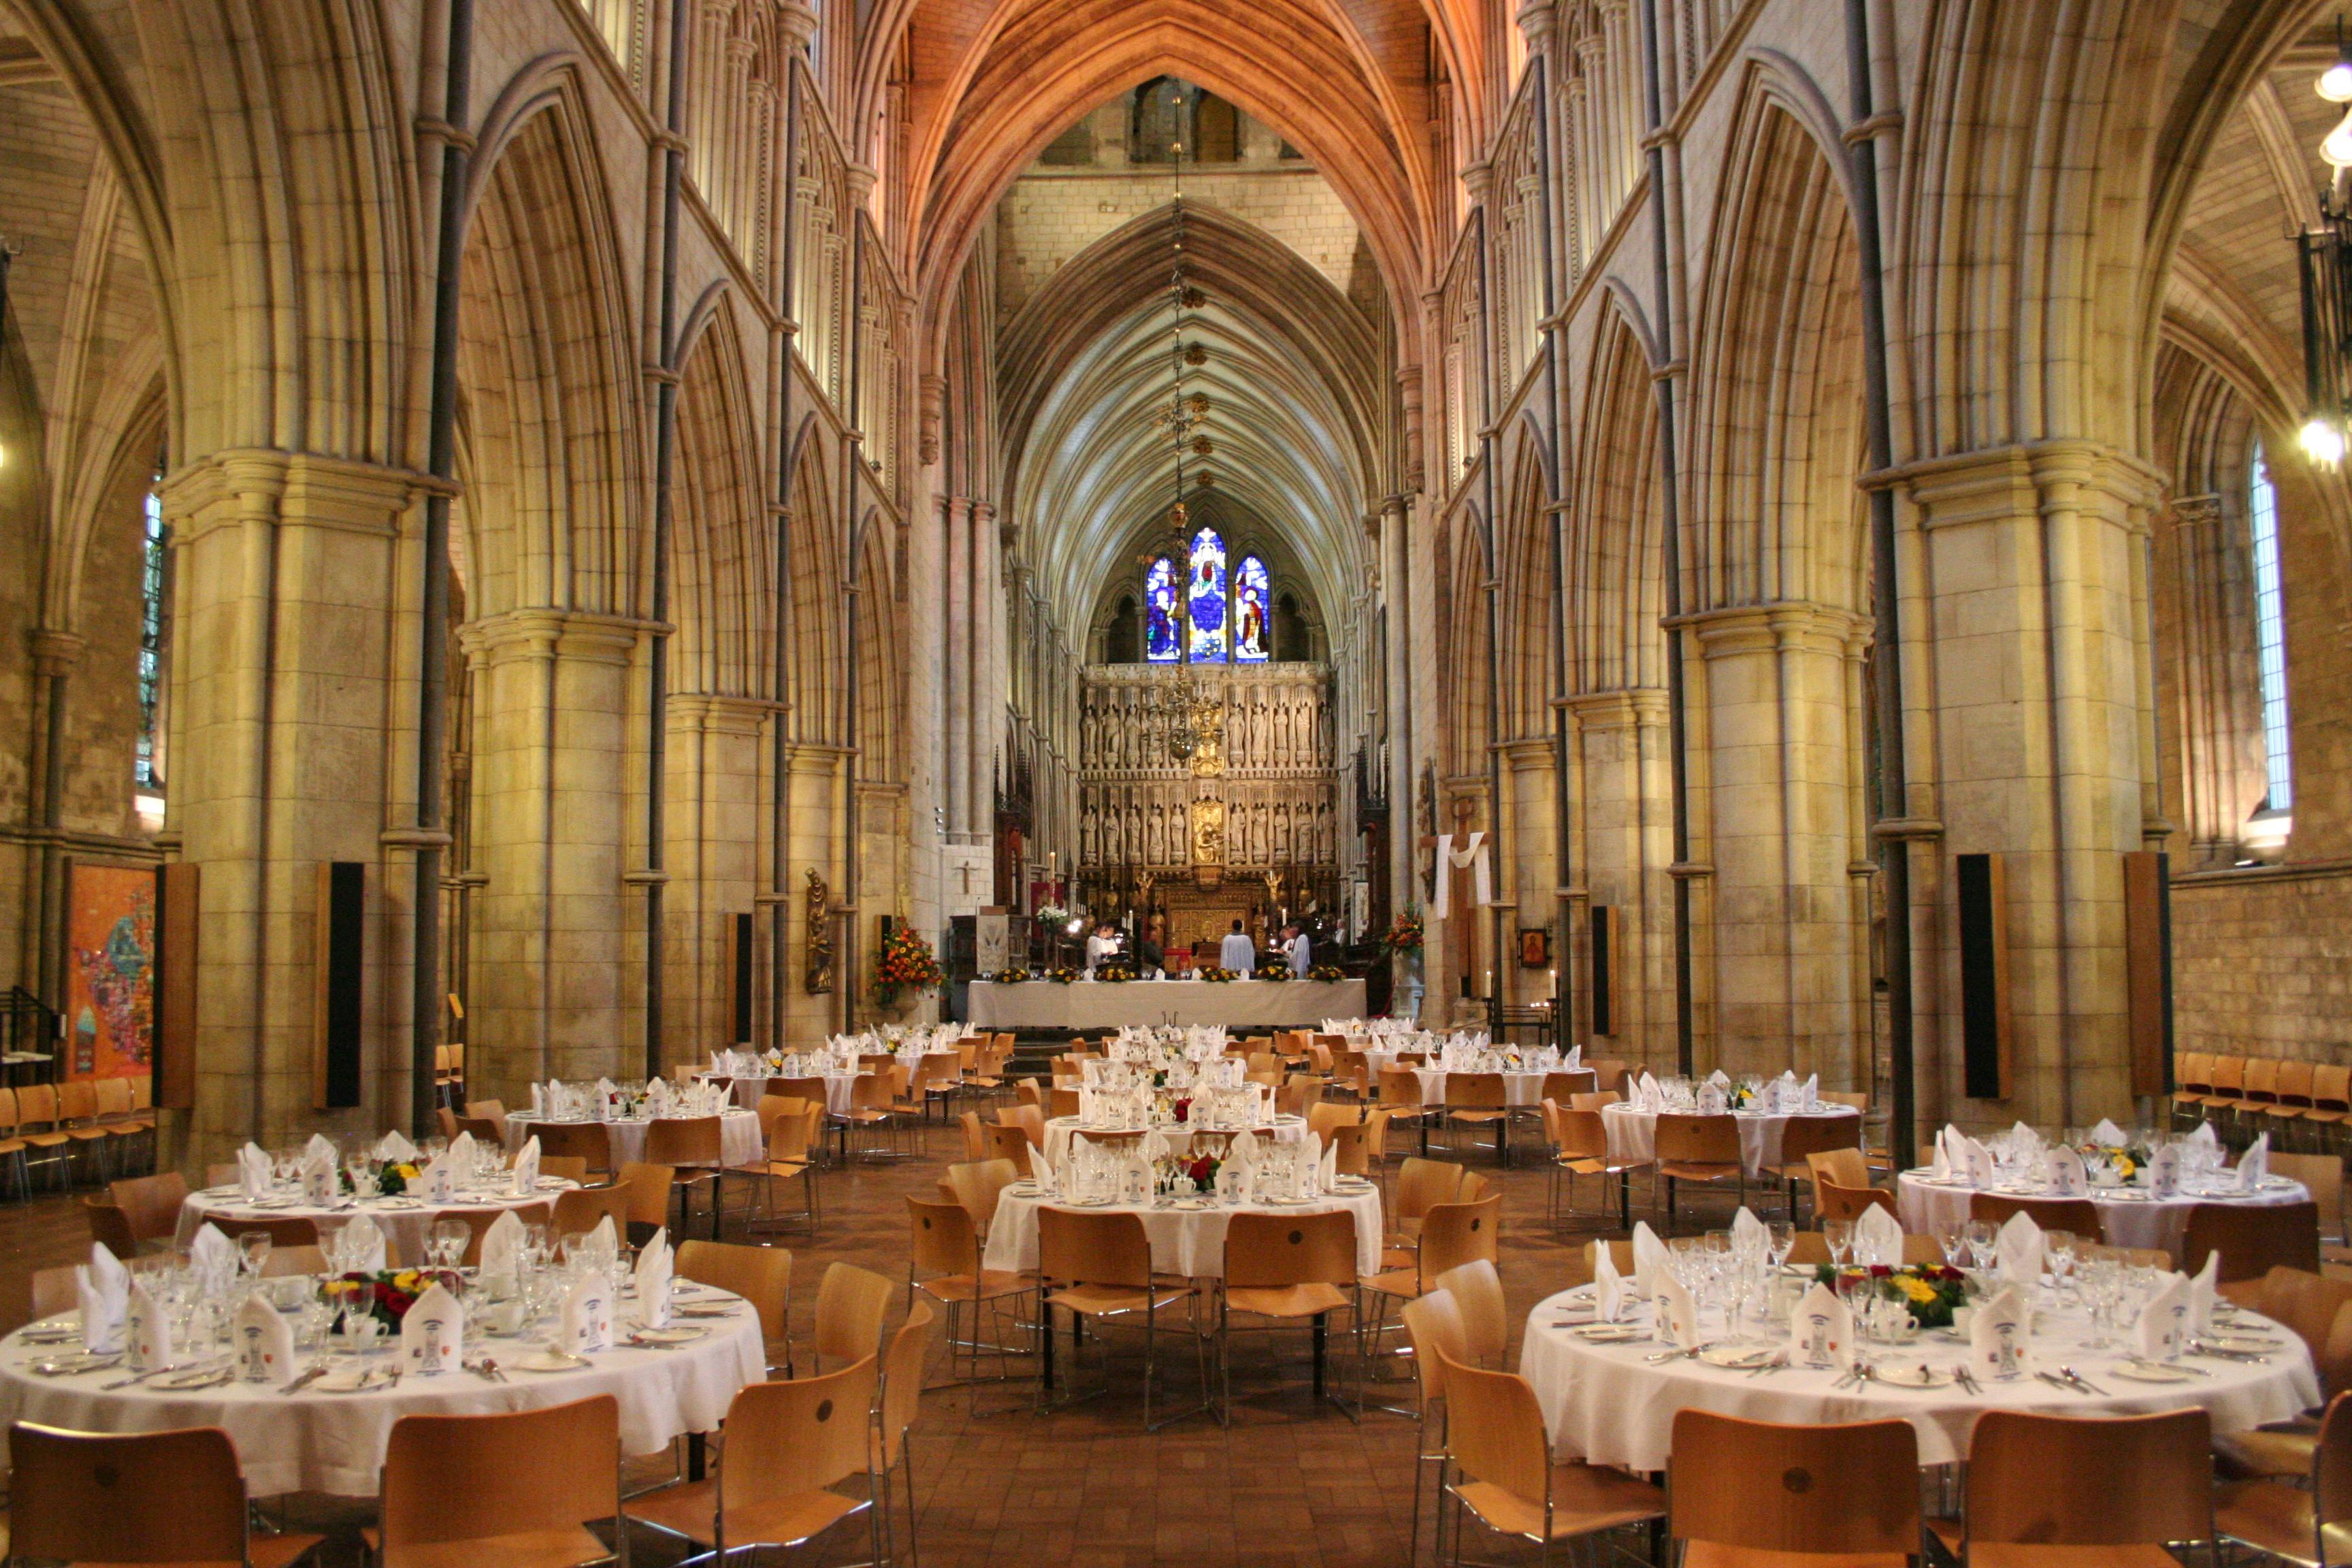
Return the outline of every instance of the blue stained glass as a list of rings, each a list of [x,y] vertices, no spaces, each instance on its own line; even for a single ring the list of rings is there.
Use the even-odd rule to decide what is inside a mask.
[[[1192,662],[1225,662],[1228,657],[1225,550],[1216,531],[1204,527],[1193,535],[1190,550],[1188,598],[1191,624],[1189,657]]]
[[[1268,573],[1262,560],[1255,555],[1244,556],[1235,574],[1235,619],[1234,636],[1234,658],[1238,662],[1263,662],[1270,658],[1270,587]]]
[[[1172,562],[1165,557],[1155,560],[1148,570],[1145,584],[1145,644],[1147,659],[1153,662],[1173,662],[1180,658],[1181,651],[1177,630],[1178,602]]]

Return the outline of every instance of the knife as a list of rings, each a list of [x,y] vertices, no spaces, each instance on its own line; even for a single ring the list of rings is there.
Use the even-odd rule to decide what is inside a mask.
[[[299,1374],[278,1390],[280,1395],[290,1395],[324,1375],[329,1369],[329,1363],[322,1359]]]

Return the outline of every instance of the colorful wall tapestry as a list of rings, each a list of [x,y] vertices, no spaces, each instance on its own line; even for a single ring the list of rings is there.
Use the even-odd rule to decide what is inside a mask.
[[[70,865],[68,920],[67,1057],[63,1076],[69,1079],[135,1077],[152,1070],[156,878],[152,868],[78,862]]]

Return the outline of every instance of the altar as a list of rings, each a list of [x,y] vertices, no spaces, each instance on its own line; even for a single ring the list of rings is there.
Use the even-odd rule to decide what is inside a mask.
[[[1066,985],[1041,979],[1009,984],[976,980],[969,986],[968,1021],[977,1026],[997,1029],[1063,1029],[1083,1033],[1108,1031],[1125,1026],[1223,1026],[1232,1028],[1313,1028],[1327,1018],[1363,1016],[1366,1005],[1365,981],[1359,978],[1333,982],[1198,981],[1076,982]]]

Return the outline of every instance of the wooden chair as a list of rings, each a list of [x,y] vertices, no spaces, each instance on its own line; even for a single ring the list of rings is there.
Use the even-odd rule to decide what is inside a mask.
[[[2352,1389],[2352,1280],[2328,1278],[2286,1268],[2273,1268],[2258,1280],[2230,1286],[2226,1295],[2294,1331],[2304,1342],[2316,1367],[2324,1393],[2332,1396]],[[2309,1476],[2319,1435],[2319,1422],[2305,1415],[2216,1436],[2212,1447],[2226,1473],[2234,1479],[2254,1476]]]
[[[2297,1127],[2304,1125],[2306,1113],[2314,1108],[2315,1065],[2307,1060],[2291,1059],[2280,1061],[2276,1075],[2274,1101],[2261,1113],[2260,1121],[2274,1139],[2291,1138]]]
[[[1401,1313],[1417,1384],[1416,1408],[1409,1412],[1416,1421],[1415,1461],[1408,1560],[1417,1562],[1423,1473],[1434,1465],[1440,1494],[1436,1510],[1441,1522],[1439,1543],[1442,1548],[1442,1491],[1446,1477],[1444,1379],[1444,1354],[1466,1364],[1466,1331],[1456,1300],[1444,1290],[1434,1290],[1406,1305]]]
[[[189,1193],[184,1179],[175,1171],[150,1176],[116,1180],[109,1184],[116,1206],[122,1212],[135,1241],[168,1240],[175,1235],[180,1213]]]
[[[1922,1551],[1916,1436],[1907,1420],[1892,1420],[1837,1425],[1780,1425],[1749,1421],[1687,1407],[1676,1413],[1672,1429],[1668,1486],[1670,1534],[1683,1548],[1683,1568],[1747,1568],[1769,1562],[1782,1568],[1802,1568],[1807,1553],[1828,1557],[1840,1568],[1906,1568]]]
[[[1418,1227],[1429,1209],[1439,1204],[1458,1200],[1466,1173],[1461,1165],[1408,1156],[1402,1163],[1396,1178],[1392,1200],[1387,1206],[1391,1229],[1384,1248],[1384,1267],[1410,1267],[1415,1256]]]
[[[2176,1127],[2186,1118],[2192,1121],[2201,1117],[2203,1097],[2210,1091],[2212,1054],[2194,1051],[2177,1054],[2174,1065],[2175,1089],[2168,1099]]]
[[[262,1233],[270,1236],[273,1248],[320,1246],[320,1237],[316,1222],[304,1216],[269,1215],[214,1221],[233,1241],[245,1234]]]
[[[1869,1207],[1880,1207],[1892,1215],[1898,1213],[1895,1195],[1885,1190],[1872,1187],[1848,1188],[1834,1182],[1816,1183],[1814,1209],[1816,1221],[1855,1220]]]
[[[876,1483],[873,1414],[880,1359],[871,1354],[833,1373],[803,1380],[749,1384],[736,1393],[725,1421],[727,1442],[716,1476],[640,1497],[634,1505],[634,1518],[710,1550],[719,1563],[744,1548],[795,1548],[862,1512],[868,1515],[871,1560],[882,1559]],[[862,1474],[866,1496],[846,1496],[831,1489]]]
[[[1539,1098],[1555,1100],[1563,1106],[1570,1105],[1575,1095],[1598,1092],[1601,1087],[1598,1075],[1592,1068],[1558,1069],[1547,1072]]]
[[[1867,1163],[1860,1151],[1861,1120],[1841,1115],[1801,1115],[1790,1117],[1783,1127],[1779,1173],[1786,1189],[1786,1202],[1790,1219],[1795,1218],[1798,1183],[1815,1184],[1811,1156],[1850,1152],[1860,1177],[1850,1181],[1841,1177],[1841,1185],[1870,1186]]]
[[[465,1116],[455,1119],[453,1130],[446,1134],[453,1139],[460,1132],[470,1134],[477,1143],[482,1143],[495,1149],[502,1146],[504,1138],[502,1121],[485,1118]]]
[[[152,1133],[152,1114],[134,1110],[131,1079],[125,1078],[107,1078],[94,1081],[97,1127],[108,1141],[104,1155],[108,1169],[126,1171],[133,1169],[135,1146]]]
[[[2102,1237],[2104,1233],[2095,1205],[2089,1198],[2037,1198],[1983,1192],[1970,1194],[1969,1218],[1999,1226],[2018,1212],[2026,1214],[2044,1231],[2057,1230],[2069,1232],[2079,1237]]]
[[[615,1184],[626,1190],[626,1237],[633,1246],[643,1246],[656,1230],[666,1230],[668,1224],[668,1201],[675,1175],[669,1167],[634,1161],[622,1165]]]
[[[2275,1266],[2319,1274],[2318,1205],[2310,1200],[2287,1205],[2196,1204],[2189,1208],[2179,1268],[2193,1276],[2203,1268],[2208,1254],[2219,1248],[2221,1254],[2219,1279],[2225,1282],[2258,1278]]]
[[[1220,1422],[1229,1424],[1232,1406],[1231,1352],[1236,1314],[1265,1321],[1259,1331],[1273,1332],[1284,1326],[1307,1325],[1312,1342],[1312,1394],[1318,1405],[1326,1396],[1326,1363],[1330,1319],[1335,1312],[1355,1312],[1357,1268],[1355,1215],[1341,1210],[1300,1215],[1241,1212],[1232,1216],[1225,1238],[1222,1276],[1217,1292],[1215,1334],[1221,1404]]]
[[[113,1140],[100,1121],[100,1105],[95,1083],[89,1079],[70,1079],[57,1087],[58,1109],[57,1127],[65,1133],[76,1151],[89,1153],[102,1182],[111,1177],[110,1160]]]
[[[883,1551],[879,1561],[900,1562],[894,1511],[894,1475],[903,1472],[907,1491],[906,1514],[908,1537],[905,1558],[910,1564],[918,1560],[917,1538],[919,1516],[910,1456],[909,1435],[919,1414],[925,1363],[937,1319],[927,1304],[912,1303],[906,1320],[893,1335],[881,1361],[881,1388],[876,1409],[877,1427],[872,1436],[870,1470],[879,1491],[878,1524]]]
[[[1456,1357],[1466,1364],[1491,1369],[1507,1368],[1509,1324],[1504,1289],[1494,1260],[1481,1258],[1448,1269],[1433,1278],[1431,1294],[1444,1292],[1454,1300],[1463,1325],[1465,1352]]]
[[[566,1190],[556,1196],[550,1226],[556,1237],[593,1232],[601,1219],[610,1217],[617,1239],[627,1237],[632,1190],[627,1183],[616,1183],[609,1185]]]
[[[545,1226],[551,1226],[552,1205],[546,1202],[518,1205],[510,1210],[467,1208],[457,1210],[454,1216],[467,1224],[471,1234],[461,1262],[466,1266],[479,1266],[483,1237],[504,1212],[514,1212],[519,1223],[527,1226],[534,1224]],[[282,1250],[273,1247],[273,1258]]]
[[[1143,1421],[1147,1432],[1168,1423],[1151,1420],[1160,1313],[1179,1304],[1195,1310],[1198,1293],[1189,1285],[1163,1285],[1152,1270],[1150,1242],[1139,1215],[1083,1212],[1048,1206],[1039,1210],[1039,1277],[1044,1289],[1041,1332],[1041,1393],[1049,1393],[1053,1385],[1053,1311],[1057,1308],[1101,1329],[1140,1316],[1143,1325]],[[1196,1310],[1189,1325],[1194,1342],[1202,1404],[1166,1418],[1169,1422],[1209,1406],[1205,1352]]]
[[[1851,1188],[1867,1187],[1872,1184],[1871,1172],[1859,1146],[1847,1146],[1807,1153],[1805,1159],[1810,1181],[1817,1187],[1824,1180]]]
[[[2318,1228],[2323,1249],[2345,1242],[2343,1206],[2344,1173],[2342,1157],[2333,1153],[2295,1153],[2273,1150],[2267,1158],[2271,1174],[2295,1180],[2305,1187],[2316,1207]]]
[[[477,1100],[469,1100],[466,1104],[464,1115],[468,1120],[489,1121],[500,1129],[499,1136],[503,1137],[503,1124],[508,1112],[501,1100],[495,1098]]]
[[[1047,1118],[1056,1120],[1080,1115],[1082,1094],[1081,1089],[1056,1087],[1050,1090],[1049,1101],[1045,1109]]]
[[[1418,1128],[1422,1152],[1424,1157],[1428,1152],[1428,1133],[1433,1116],[1443,1113],[1423,1104],[1419,1077],[1412,1068],[1400,1065],[1380,1068],[1378,1076],[1379,1104],[1389,1112],[1392,1124],[1401,1123]]]
[[[1324,1084],[1317,1079],[1302,1074],[1293,1074],[1277,1089],[1276,1109],[1279,1113],[1304,1117],[1319,1105]]]
[[[1004,1187],[1026,1176],[1025,1164],[1004,1159],[990,1159],[949,1165],[943,1179],[971,1219],[976,1237],[985,1241]]]
[[[120,1436],[75,1432],[20,1421],[10,1427],[11,1515],[5,1546],[13,1560],[43,1559],[90,1563],[169,1563],[281,1568],[306,1558],[325,1538],[313,1534],[250,1535],[247,1494],[236,1451],[222,1428],[205,1427]]]
[[[681,1242],[675,1255],[676,1276],[730,1292],[750,1302],[759,1318],[772,1371],[776,1348],[782,1346],[786,1377],[793,1375],[789,1330],[793,1257],[787,1248],[696,1240]]]
[[[1019,1127],[1032,1146],[1043,1149],[1045,1115],[1039,1108],[1030,1105],[1018,1105],[1011,1108],[999,1109],[998,1117],[1000,1124]]]
[[[1673,1223],[1678,1185],[1688,1181],[1717,1188],[1727,1183],[1736,1185],[1739,1204],[1745,1205],[1745,1174],[1737,1118],[1727,1114],[1711,1116],[1663,1112],[1655,1118],[1652,1150],[1658,1175],[1664,1180],[1667,1221]]]
[[[978,1382],[978,1359],[983,1345],[1002,1355],[1006,1352],[1003,1339],[981,1340],[977,1320],[983,1310],[994,1310],[999,1303],[1026,1297],[1037,1288],[1034,1277],[1016,1272],[986,1269],[982,1263],[982,1232],[962,1202],[931,1202],[909,1195],[907,1199],[911,1241],[908,1268],[908,1295],[911,1309],[917,1292],[931,1297],[945,1310],[950,1379],[955,1379],[955,1361],[960,1349],[967,1353],[970,1368],[968,1381]],[[968,1310],[972,1319],[965,1339],[956,1337],[960,1316]]]
[[[1614,1176],[1618,1185],[1620,1226],[1630,1229],[1630,1177],[1633,1172],[1649,1168],[1647,1162],[1619,1159],[1611,1153],[1604,1119],[1596,1109],[1562,1109],[1559,1102],[1549,1099],[1544,1101],[1547,1136],[1552,1152],[1551,1180],[1548,1215],[1556,1226],[1559,1215],[1558,1190],[1560,1175],[1568,1176],[1570,1213],[1575,1213],[1575,1178],[1580,1175],[1598,1175],[1605,1182]]]
[[[543,1170],[547,1155],[583,1159],[591,1172],[608,1174],[614,1169],[606,1125],[595,1122],[548,1122],[532,1124],[532,1131],[540,1141]]]
[[[1031,1139],[1026,1129],[1016,1123],[995,1126],[986,1129],[989,1143],[989,1160],[1011,1162],[1025,1175],[1029,1171],[1031,1152],[1038,1147]]]
[[[69,1189],[72,1184],[72,1153],[76,1140],[62,1127],[58,1088],[47,1084],[30,1084],[16,1090],[17,1116],[12,1134],[26,1146],[22,1154],[29,1191],[30,1166],[46,1164],[58,1166]]]
[[[988,1130],[978,1111],[967,1110],[960,1114],[959,1122],[964,1138],[964,1157],[967,1162],[982,1162],[992,1157],[989,1145]]]
[[[584,1158],[573,1156],[543,1156],[540,1163],[540,1173],[542,1178],[567,1180],[582,1185],[588,1184],[590,1178],[588,1163]]]
[[[547,1408],[487,1415],[404,1416],[392,1428],[382,1474],[380,1529],[364,1531],[382,1568],[457,1568],[461,1564],[485,1563],[545,1568],[602,1561],[613,1552],[586,1525],[608,1519],[617,1537],[629,1527],[620,1503],[619,1403],[606,1394]]]
[[[1656,1520],[1667,1511],[1665,1492],[1622,1471],[1576,1461],[1556,1462],[1552,1458],[1539,1404],[1529,1382],[1516,1373],[1488,1371],[1464,1363],[1438,1346],[1446,1409],[1445,1463],[1454,1478],[1439,1490],[1438,1540],[1445,1542],[1444,1499],[1496,1533],[1538,1543],[1540,1562],[1549,1563],[1553,1542],[1578,1541],[1599,1533]],[[1458,1513],[1453,1563],[1461,1563]]]
[[[2315,1068],[2312,1107],[2304,1112],[2304,1121],[2312,1126],[2323,1147],[2326,1146],[2332,1134],[2339,1131],[2352,1115],[2352,1066],[2322,1064]]]
[[[2218,1121],[2225,1118],[2237,1102],[2242,1090],[2248,1062],[2243,1056],[2217,1054],[2211,1059],[2206,1092],[2199,1098],[2203,1120]]]
[[[711,1239],[719,1239],[723,1212],[723,1119],[720,1115],[692,1118],[663,1118],[649,1122],[641,1158],[646,1164],[667,1166],[672,1171],[671,1190],[677,1194],[679,1205],[678,1230],[681,1234],[691,1226],[694,1191],[707,1185],[710,1194]]]
[[[2246,1545],[2299,1568],[2328,1568],[2352,1560],[2352,1394],[2338,1394],[2331,1401],[2320,1420],[2308,1468],[2297,1476],[2225,1482],[2216,1499],[2216,1525],[2223,1540]]]
[[[1496,1151],[1498,1163],[1508,1163],[1508,1105],[1505,1079],[1501,1073],[1447,1073],[1444,1083],[1446,1125],[1467,1129],[1474,1136],[1478,1128],[1491,1126],[1496,1132]]]
[[[837,1262],[830,1264],[819,1285],[812,1344],[813,1364],[820,1373],[827,1361],[845,1364],[879,1353],[882,1328],[893,1286],[885,1276],[851,1265]]]
[[[2212,1542],[2215,1529],[2210,1416],[2200,1407],[2155,1415],[2090,1419],[1991,1409],[1979,1418],[1969,1447],[1963,1551],[1972,1568],[2074,1568],[2094,1557],[2102,1568],[2178,1568],[2166,1542]]]

